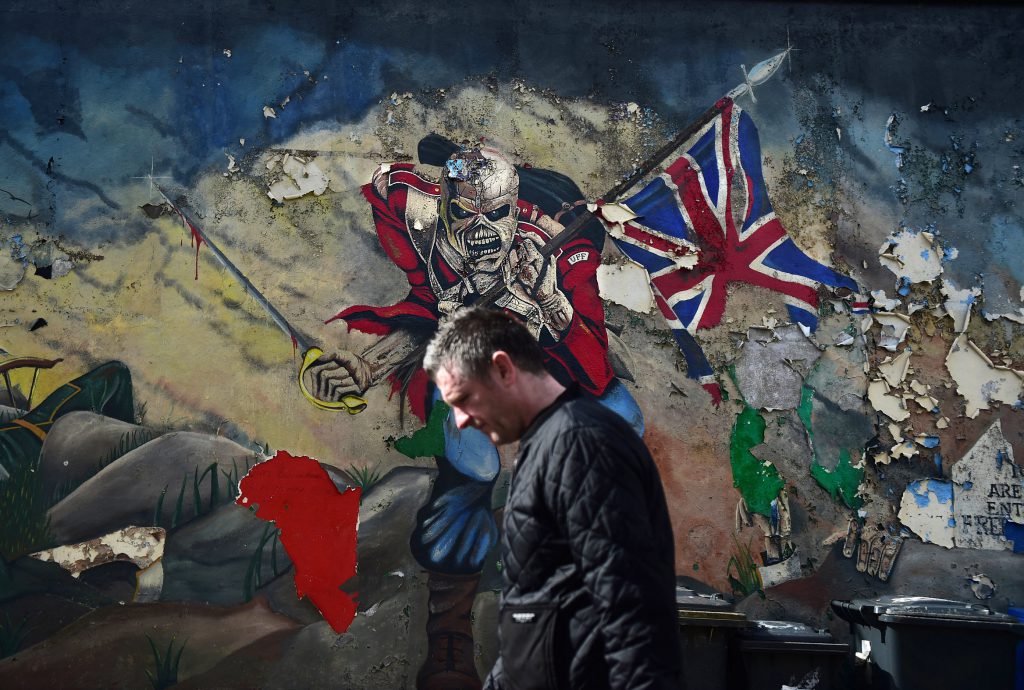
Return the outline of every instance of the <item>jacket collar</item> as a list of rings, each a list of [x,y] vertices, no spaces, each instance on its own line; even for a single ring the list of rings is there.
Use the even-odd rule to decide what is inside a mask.
[[[581,391],[579,384],[573,381],[550,405],[544,408],[537,414],[521,437],[520,441],[521,445],[527,443],[534,434],[557,409],[567,402],[580,397]]]

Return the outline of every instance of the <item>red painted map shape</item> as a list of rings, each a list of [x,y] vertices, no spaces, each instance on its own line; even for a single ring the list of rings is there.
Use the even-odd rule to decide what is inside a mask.
[[[361,489],[355,487],[340,493],[327,473],[316,460],[306,457],[294,457],[284,451],[278,451],[274,457],[253,467],[240,483],[240,495],[235,503],[245,506],[257,504],[256,517],[274,522],[281,531],[280,540],[295,566],[295,585],[299,597],[308,596],[321,612],[334,631],[340,633],[348,628],[355,616],[357,605],[353,598],[341,590],[340,586],[356,574],[357,527]]]

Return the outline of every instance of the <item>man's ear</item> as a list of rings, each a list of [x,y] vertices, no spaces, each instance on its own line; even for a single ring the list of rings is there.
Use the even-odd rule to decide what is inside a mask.
[[[516,382],[518,371],[508,354],[504,351],[499,350],[493,353],[492,358],[492,365],[494,374],[499,382],[507,388]]]

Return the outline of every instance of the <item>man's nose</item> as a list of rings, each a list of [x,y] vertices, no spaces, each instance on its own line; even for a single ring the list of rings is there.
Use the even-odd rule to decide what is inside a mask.
[[[466,428],[472,425],[472,416],[457,408],[454,408],[455,420],[457,428],[461,430]]]

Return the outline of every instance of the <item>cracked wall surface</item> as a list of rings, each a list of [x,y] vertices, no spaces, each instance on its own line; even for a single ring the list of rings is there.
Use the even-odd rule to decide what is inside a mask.
[[[383,479],[410,521],[427,499],[444,416],[422,418],[386,381],[368,388],[360,414],[328,413],[309,404],[296,381],[305,347],[285,334],[174,209],[183,209],[295,329],[325,350],[379,353],[378,337],[328,320],[351,305],[395,305],[410,292],[405,273],[379,241],[363,189],[385,165],[413,163],[431,185],[446,173],[422,142],[432,133],[455,146],[493,145],[523,170],[556,171],[579,188],[547,214],[553,222],[590,208],[609,230],[596,268],[614,374],[635,399],[669,499],[679,574],[736,597],[745,611],[830,626],[826,602],[868,592],[982,599],[999,611],[1024,600],[1024,485],[1019,464],[1024,442],[1024,172],[1019,82],[1021,9],[986,7],[865,7],[830,4],[642,2],[629,10],[607,1],[581,9],[566,2],[467,11],[399,2],[386,8],[311,1],[276,9],[235,1],[162,7],[96,0],[70,8],[15,1],[0,14],[0,364],[23,357],[53,364],[11,369],[0,393],[0,420],[16,427],[22,449],[55,475],[108,477],[154,433],[194,431],[262,458],[279,449],[318,459],[347,485]],[[410,524],[389,516],[396,527],[366,541],[380,572],[367,565],[367,586],[393,598],[361,603],[354,630],[383,648],[383,634],[369,631],[387,613],[403,631],[399,664],[376,657],[366,666],[411,688],[425,652],[428,576],[408,557]],[[745,69],[781,54],[772,76],[735,100],[734,133],[718,141],[714,124],[706,151],[737,151],[737,174],[708,164],[655,169],[683,202],[660,206],[630,190],[617,199],[597,199],[731,89],[743,84]],[[9,423],[74,379],[113,359],[130,369],[135,408],[114,432],[83,421],[63,425],[80,443],[44,441],[49,425]],[[206,463],[187,479],[161,472],[124,507],[98,504],[92,510],[136,519],[59,545],[28,529],[8,560],[55,548],[87,549],[155,513],[179,516],[194,504]],[[176,543],[276,544],[258,529],[204,538],[168,527],[161,591],[191,591],[203,560],[172,561]],[[43,515],[53,506],[15,502],[31,476],[0,457],[0,505]],[[278,564],[247,553],[237,558],[247,589]],[[490,551],[476,595],[478,608],[500,580],[499,554]],[[429,233],[436,204],[426,196],[409,216],[409,233]],[[487,508],[501,511],[513,452],[503,451],[500,475]],[[48,482],[45,501],[65,501],[86,483]],[[243,610],[276,630],[287,608],[271,595],[274,611]],[[306,628],[302,649],[347,644]],[[81,579],[128,566],[106,553]],[[220,488],[238,481],[227,464],[220,464]],[[474,662],[486,667],[488,641]]]

